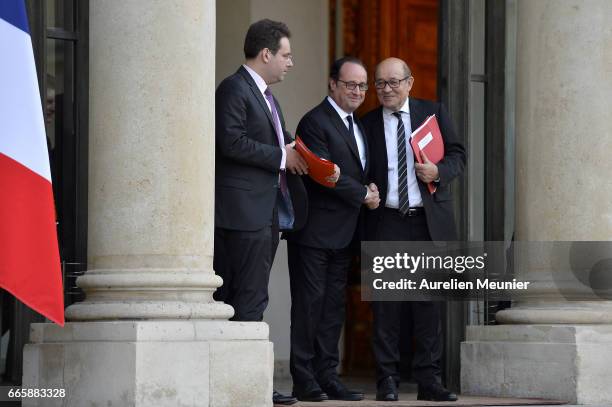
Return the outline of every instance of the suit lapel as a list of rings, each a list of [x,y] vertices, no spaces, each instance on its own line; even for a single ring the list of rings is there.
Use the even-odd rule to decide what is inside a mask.
[[[379,163],[373,171],[380,171],[380,179],[383,184],[378,186],[381,193],[381,202],[385,203],[388,190],[388,158],[385,133],[383,115],[383,110],[382,106],[378,108],[375,118],[372,138],[372,157],[378,156],[372,160],[380,159]]]
[[[254,80],[246,69],[242,65],[238,71],[243,77],[249,85],[253,94],[268,118],[273,128],[276,129],[276,127],[269,108],[263,96]]]
[[[323,103],[323,106],[329,117],[341,136],[348,145],[350,150],[355,158],[357,159],[361,167],[361,161],[359,155],[358,149],[355,138],[351,135],[350,135],[349,131],[343,121],[340,117],[335,109],[334,109],[326,98]]]
[[[366,175],[369,171],[370,161],[371,154],[370,156],[370,148],[368,144],[368,138],[366,134],[365,129],[362,124],[360,120],[354,115],[353,116],[356,124],[361,132],[365,150],[366,163],[365,168],[362,168],[362,172]]]
[[[381,153],[383,159],[384,157],[384,161],[383,161],[385,168],[388,168],[388,158],[386,146],[386,141],[383,116],[383,110],[381,106],[376,115],[375,129],[375,133],[374,137],[376,137],[379,146],[380,146],[379,150]]]
[[[414,131],[423,124],[427,117],[427,115],[422,108],[422,103],[415,99],[409,98],[409,103],[411,122],[412,131]],[[421,195],[426,196],[430,194],[425,183],[423,183],[417,176],[417,182]],[[415,159],[416,162],[416,156]]]
[[[279,114],[279,121],[281,126],[281,130],[283,133],[283,137],[285,144],[288,144],[294,141],[294,137],[289,133],[286,130],[284,118],[282,111],[279,104],[276,99],[277,98],[274,98],[276,104],[277,112],[278,116]]]
[[[411,128],[412,126],[411,132],[415,131],[418,127],[422,125],[426,118],[426,114],[422,111],[421,104],[416,100],[409,97],[409,106],[410,112]]]

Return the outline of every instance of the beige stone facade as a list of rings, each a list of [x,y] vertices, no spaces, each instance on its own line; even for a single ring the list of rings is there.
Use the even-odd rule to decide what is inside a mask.
[[[293,132],[301,115],[325,97],[328,64],[328,0],[302,1],[241,0],[234,2],[207,0],[90,0],[90,21],[88,271],[78,282],[88,298],[67,308],[67,328],[36,323],[24,352],[23,388],[65,387],[70,396],[64,400],[28,399],[23,406],[82,406],[86,405],[224,407],[271,407],[273,369],[286,375],[289,350],[289,294],[285,247],[281,242],[272,273],[270,306],[262,323],[229,323],[233,309],[212,299],[213,291],[223,283],[212,268],[214,213],[214,89],[219,80],[234,71],[242,61],[241,48],[247,24],[264,17],[287,21],[294,34],[293,45],[298,63],[275,92],[283,106],[288,129]],[[516,117],[511,125],[516,128],[515,200],[516,241],[612,240],[612,159],[612,142],[608,122],[612,89],[612,2],[605,0],[517,0],[517,53],[512,72],[516,71]],[[468,395],[543,397],[584,404],[607,404],[612,398],[607,367],[612,363],[612,302],[570,302],[553,286],[554,266],[543,269],[518,271],[538,283],[543,300],[528,298],[497,314],[498,326],[470,326],[461,349],[461,391]]]
[[[539,1],[519,0],[518,7],[516,118],[516,241],[612,241],[612,212],[608,203],[612,198],[612,162],[609,158],[612,142],[606,118],[610,111],[612,53],[609,45],[612,41],[612,5],[606,1]],[[537,288],[529,298],[515,302],[511,308],[498,312],[495,319],[503,325],[487,327],[469,327],[466,341],[462,345],[462,390],[469,394],[505,395],[554,398],[580,404],[607,404],[612,398],[607,367],[612,360],[612,301],[602,300],[579,301],[585,287],[578,281],[571,281],[563,288],[559,283],[559,275],[570,261],[571,250],[556,252],[551,244],[547,253],[538,253],[538,260],[517,271],[520,277],[534,282]],[[595,243],[590,253],[579,253],[584,265],[609,257],[611,253],[602,253]]]

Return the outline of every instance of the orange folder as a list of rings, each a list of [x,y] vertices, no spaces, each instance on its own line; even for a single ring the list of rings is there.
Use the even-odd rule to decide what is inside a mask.
[[[328,160],[319,157],[315,154],[305,145],[298,135],[295,141],[295,148],[308,164],[308,176],[316,182],[326,187],[333,188],[335,187],[335,183],[327,181],[326,178],[334,174],[335,170],[334,163]]]
[[[417,163],[424,164],[419,152],[423,151],[432,163],[436,164],[444,157],[444,144],[437,120],[435,115],[430,115],[422,125],[413,132],[412,132],[410,141]],[[432,195],[436,190],[436,185],[432,182],[427,185],[429,191]]]

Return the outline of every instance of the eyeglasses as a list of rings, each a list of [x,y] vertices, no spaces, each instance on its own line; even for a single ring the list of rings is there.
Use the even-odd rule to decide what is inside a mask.
[[[407,77],[397,80],[399,79],[391,79],[388,81],[382,80],[376,80],[375,83],[375,87],[380,90],[384,89],[387,85],[388,84],[390,88],[398,88],[400,85],[402,81],[408,80],[412,76],[407,76]]]
[[[289,53],[285,54],[280,54],[277,50],[277,53],[276,54],[269,49],[270,48],[265,48],[270,54],[272,56],[277,56],[277,55],[284,59],[285,61],[290,60],[291,60],[292,63],[295,63],[295,60],[293,54]]]
[[[348,90],[355,90],[356,87],[358,87],[360,91],[367,91],[369,87],[367,83],[362,83],[348,82],[338,79],[337,78],[337,82],[339,82],[343,83]]]

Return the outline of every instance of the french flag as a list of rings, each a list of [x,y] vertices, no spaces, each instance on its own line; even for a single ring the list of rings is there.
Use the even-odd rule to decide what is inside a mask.
[[[10,292],[31,308],[58,324],[64,326],[64,310],[62,280],[56,228],[56,220],[43,114],[39,92],[31,39],[29,33],[24,0],[0,0],[0,89],[2,93],[0,100],[0,287]]]

